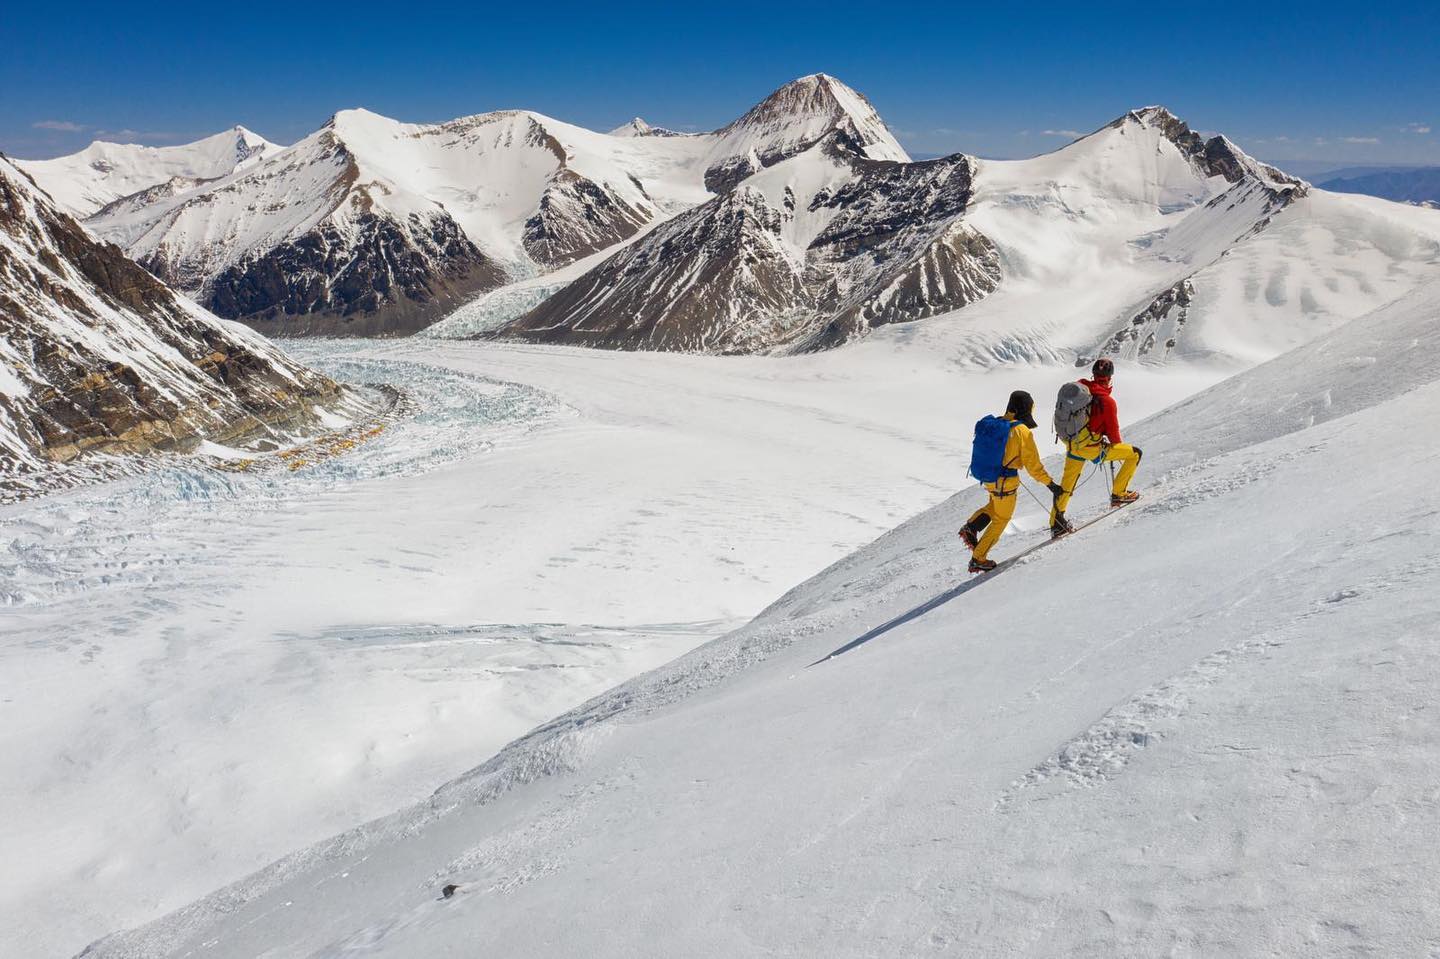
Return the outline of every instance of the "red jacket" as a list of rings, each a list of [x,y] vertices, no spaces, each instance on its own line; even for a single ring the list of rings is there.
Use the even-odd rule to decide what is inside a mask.
[[[1111,388],[1109,384],[1081,378],[1080,383],[1088,388],[1094,398],[1088,425],[1090,432],[1098,436],[1102,436],[1111,444],[1122,443],[1119,425],[1117,404],[1111,395]]]

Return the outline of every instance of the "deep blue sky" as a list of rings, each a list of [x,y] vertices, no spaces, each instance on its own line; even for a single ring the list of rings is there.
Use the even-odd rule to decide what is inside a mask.
[[[574,4],[559,2],[454,5],[407,3],[67,4],[0,0],[0,149],[24,159],[72,152],[96,137],[161,144],[187,141],[238,123],[285,144],[315,129],[335,110],[358,105],[408,121],[438,120],[500,108],[527,108],[603,130],[638,114],[657,124],[692,130],[721,126],[785,80],[816,71],[830,72],[866,94],[911,152],[1020,156],[1051,150],[1074,131],[1089,131],[1134,106],[1162,102],[1201,131],[1223,131],[1266,160],[1440,163],[1440,14],[1435,3],[1103,3],[1035,4],[1016,11],[999,4],[824,3]]]

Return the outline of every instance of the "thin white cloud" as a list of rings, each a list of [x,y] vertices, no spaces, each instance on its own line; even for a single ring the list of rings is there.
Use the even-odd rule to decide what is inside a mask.
[[[1080,131],[1063,129],[1059,130],[1046,129],[1041,132],[1048,136],[1055,136],[1073,138],[1077,138],[1083,135]]]
[[[1414,122],[1407,125],[1406,130],[1411,133],[1419,135],[1423,135],[1431,133],[1432,127],[1427,123]]]
[[[1368,137],[1349,136],[1342,138],[1344,142],[1354,144],[1377,144],[1380,142],[1379,138],[1373,137]]]
[[[58,120],[43,120],[32,123],[32,128],[61,132],[81,132],[88,128],[84,126],[70,121]]]

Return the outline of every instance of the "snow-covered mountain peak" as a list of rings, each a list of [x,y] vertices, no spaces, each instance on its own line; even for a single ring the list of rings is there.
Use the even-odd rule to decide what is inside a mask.
[[[705,185],[713,192],[723,192],[760,169],[805,151],[835,130],[846,134],[856,151],[871,159],[909,162],[909,158],[867,99],[861,94],[831,76],[819,72],[793,81],[777,89],[741,117],[713,134],[717,139],[705,177]]]
[[[1178,123],[1182,122],[1175,114],[1163,105],[1152,104],[1127,111],[1125,115],[1114,122],[1134,121],[1143,124],[1157,124],[1161,125]]]
[[[671,219],[596,266],[499,331],[500,336],[542,342],[568,342],[627,349],[653,349],[719,353],[822,349],[864,334],[871,328],[953,310],[993,292],[1000,276],[990,240],[960,222],[972,193],[974,162],[962,154],[921,164],[871,160],[857,148],[853,131],[835,127],[804,151],[775,161],[704,204]]]
[[[280,148],[256,133],[237,123],[230,132],[234,138],[235,152],[237,164],[244,164],[248,161],[252,161],[267,153],[276,151]]]
[[[627,123],[608,132],[610,136],[629,138],[638,137],[678,137],[690,135],[665,128],[653,126],[642,118],[636,117]]]
[[[349,108],[335,112],[323,126],[321,130],[329,130],[342,141],[356,140],[363,144],[368,138],[393,136],[405,124],[364,108]]]
[[[653,127],[640,117],[635,117],[626,123],[609,131],[610,135],[624,137],[646,136],[652,134]]]
[[[1106,129],[1123,129],[1133,127],[1157,132],[1176,147],[1205,176],[1222,176],[1232,184],[1250,175],[1276,191],[1302,195],[1308,188],[1308,184],[1250,156],[1231,140],[1219,134],[1206,138],[1190,128],[1187,123],[1165,107],[1152,105],[1129,111],[1108,125]]]
[[[874,108],[863,95],[828,74],[817,73],[794,80],[777,89],[736,120],[717,132],[723,136],[742,131],[769,131],[781,126],[814,131],[819,128],[827,131],[838,126],[852,126],[868,148],[866,154],[875,159],[909,160],[908,156],[895,140]]]
[[[250,166],[283,148],[238,124],[222,132],[188,144],[157,147],[97,140],[75,154],[44,161],[16,161],[66,212],[81,218],[89,216],[111,202],[179,177],[201,180],[216,179]]]

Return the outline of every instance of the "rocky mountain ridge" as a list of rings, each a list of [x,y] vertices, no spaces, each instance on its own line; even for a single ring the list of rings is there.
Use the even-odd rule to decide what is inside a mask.
[[[734,122],[711,134],[682,134],[656,129],[638,119],[610,134],[599,134],[528,111],[499,111],[436,124],[404,124],[361,110],[341,111],[321,130],[276,156],[213,182],[167,180],[109,204],[86,223],[160,276],[218,313],[273,333],[398,334],[420,330],[469,296],[519,277],[543,273],[624,243],[663,218],[701,203],[752,173],[809,149],[832,132],[849,137],[863,157],[908,160],[867,100],[835,79],[819,73],[785,85]]]
[[[251,330],[221,321],[179,297],[111,244],[99,243],[45,194],[28,175],[0,155],[0,403],[0,474],[28,472],[90,452],[136,452],[177,447],[203,439],[242,442],[277,426],[302,426],[314,420],[314,404],[338,400],[340,391],[333,382],[294,363]]]
[[[965,156],[912,164],[867,159],[852,139],[837,130],[809,151],[775,165],[706,204],[678,216],[616,254],[501,331],[505,337],[616,348],[731,353],[766,351],[778,347],[815,349],[838,344],[877,325],[918,318],[961,307],[993,290],[1000,276],[994,248],[984,236],[958,222],[970,198],[975,165]]]
[[[1252,159],[1223,136],[1204,140],[1162,106],[1135,110],[1050,155],[1006,164],[959,155],[919,163],[870,157],[876,143],[857,138],[845,124],[797,155],[750,174],[723,195],[672,220],[607,259],[491,335],[530,341],[622,348],[729,353],[814,350],[838,345],[882,326],[953,312],[990,294],[1003,284],[1008,261],[1022,274],[1038,264],[1033,254],[1014,247],[1036,224],[1016,222],[1006,211],[1034,207],[1060,223],[1084,216],[1090,230],[1121,213],[1164,228],[1132,238],[1157,265],[1154,289],[1180,283],[1168,261],[1191,273],[1267,226],[1274,215],[1308,192],[1308,184]],[[1160,334],[1129,313],[1101,348],[1132,345],[1147,355]],[[1065,269],[1068,255],[1057,250],[1044,252],[1049,268]],[[974,220],[978,186],[983,217]],[[1065,197],[1082,184],[1085,196]],[[764,121],[769,108],[752,111]]]
[[[1174,336],[1131,335],[1155,298],[1258,232],[1309,190],[1309,185],[1251,157],[1224,136],[1202,137],[1163,106],[1140,107],[1053,153],[1023,161],[981,161],[961,154],[913,164],[865,97],[824,73],[786,83],[734,121],[711,133],[681,134],[652,127],[640,118],[603,135],[527,111],[497,111],[435,124],[405,124],[362,110],[340,111],[318,132],[246,169],[209,182],[175,177],[107,205],[88,221],[89,229],[118,243],[152,272],[216,312],[273,333],[395,335],[421,330],[480,294],[521,283],[529,293],[503,299],[517,309],[484,328],[487,336],[614,348],[725,352],[801,351],[836,346],[882,326],[954,312],[1037,270],[1063,271],[1096,250],[1027,250],[1039,222],[1015,220],[1024,208],[1091,234],[1119,216],[1135,232],[1104,241],[1150,276],[1122,310],[1109,305],[1083,355],[1116,343],[1145,355]],[[1054,348],[1035,342],[997,347],[1003,355],[1049,355]]]

